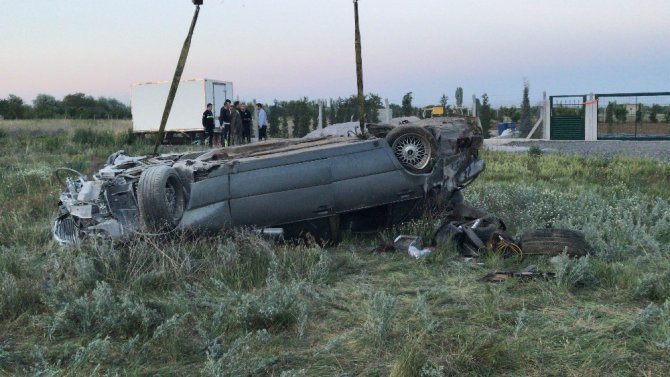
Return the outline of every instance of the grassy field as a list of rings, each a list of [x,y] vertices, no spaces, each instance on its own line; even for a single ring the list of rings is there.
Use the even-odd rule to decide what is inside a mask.
[[[350,235],[336,248],[278,245],[238,229],[214,238],[137,239],[124,244],[90,243],[77,248],[61,248],[51,239],[50,228],[62,186],[53,175],[54,168],[66,166],[91,174],[113,152],[122,148],[134,154],[146,153],[152,148],[135,139],[123,129],[64,127],[65,132],[0,125],[0,375],[77,376],[81,375],[326,376],[437,376],[460,375],[557,376],[657,376],[670,375],[670,165],[648,160],[616,158],[605,159],[484,152],[488,170],[465,192],[467,202],[488,209],[505,220],[512,234],[547,225],[582,229],[596,254],[575,261],[563,256],[553,265],[545,256],[507,259],[488,254],[481,265],[464,262],[452,246],[442,247],[429,257],[417,260],[403,253],[370,253],[375,246],[399,233],[431,235],[440,220],[430,217],[370,236]],[[531,264],[557,275],[551,280],[509,280],[501,284],[480,283],[479,278],[496,269],[519,269]]]
[[[132,120],[94,120],[72,119],[39,119],[37,120],[0,120],[0,132],[3,132],[12,134],[16,133],[21,134],[28,133],[40,135],[56,135],[64,133],[70,134],[79,129],[88,129],[92,128],[115,134],[126,132],[130,128],[132,128]]]

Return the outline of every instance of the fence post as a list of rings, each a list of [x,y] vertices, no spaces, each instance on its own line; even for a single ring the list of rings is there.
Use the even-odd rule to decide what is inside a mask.
[[[543,134],[543,139],[550,140],[550,131],[551,107],[550,102],[548,99],[546,91],[543,91],[543,98],[544,112],[543,114],[544,118],[543,123],[544,121]]]
[[[386,124],[390,124],[392,117],[392,112],[389,105],[389,101],[388,98],[385,98],[384,103],[384,120],[380,119],[380,122]]]
[[[597,118],[598,105],[592,92],[587,97],[587,102],[585,106],[585,140],[593,141],[597,140],[597,127],[598,123]]]
[[[473,93],[472,98],[472,116],[474,117],[478,116],[477,115],[476,96]]]

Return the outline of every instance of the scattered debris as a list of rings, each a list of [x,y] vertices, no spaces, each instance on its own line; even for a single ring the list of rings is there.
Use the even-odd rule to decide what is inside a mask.
[[[403,235],[399,235],[394,239],[393,243],[393,247],[398,250],[408,250],[410,246],[418,240],[422,243],[421,237],[417,236]]]
[[[411,256],[413,256],[418,259],[425,256],[430,255],[433,251],[429,248],[424,248],[420,249],[413,244],[409,247],[408,251]]]
[[[582,232],[576,230],[562,229],[536,229],[527,231],[517,240],[505,232],[506,226],[504,222],[496,216],[474,207],[461,203],[455,206],[453,211],[449,214],[435,234],[435,242],[439,245],[453,240],[461,254],[466,257],[477,257],[486,252],[495,251],[506,257],[529,255],[556,255],[566,252],[571,256],[584,256],[590,252],[590,248]]]
[[[514,256],[521,256],[524,254],[522,250],[518,244],[510,237],[505,233],[501,231],[494,231],[491,236],[486,245],[487,249],[497,252],[505,257]]]
[[[530,265],[522,270],[516,272],[508,271],[498,271],[490,273],[481,278],[481,281],[486,282],[496,283],[503,282],[512,277],[519,278],[537,278],[548,279],[553,277],[556,275],[552,272],[535,271],[535,265]]]
[[[446,218],[442,225],[437,231],[435,235],[435,242],[438,244],[443,244],[453,239],[462,255],[469,257],[478,257],[481,250],[486,250],[486,246],[489,242],[496,247],[502,240],[506,243],[513,243],[512,237],[504,233],[506,226],[502,220],[495,216],[477,208],[462,203],[457,205],[451,215]]]
[[[424,248],[422,237],[416,236],[398,235],[394,240],[393,245],[396,250],[408,250],[409,254],[417,259],[431,254],[433,250],[429,248]]]
[[[501,219],[483,210],[459,202],[454,205],[452,210],[437,231],[430,247],[424,247],[423,239],[419,236],[399,234],[392,242],[385,242],[374,251],[383,252],[399,250],[407,250],[409,254],[418,259],[432,253],[437,245],[443,245],[449,242],[454,242],[460,253],[465,257],[464,261],[483,266],[476,262],[477,258],[490,252],[494,252],[504,257],[522,257],[528,255],[540,255],[555,256],[565,252],[568,256],[580,257],[590,253],[590,248],[582,232],[568,229],[535,229],[526,232],[517,240],[505,232],[507,226]],[[499,282],[511,277],[536,277],[546,278],[553,277],[555,273],[534,271],[535,266],[531,265],[520,271],[498,271],[487,274],[482,280],[489,282]]]

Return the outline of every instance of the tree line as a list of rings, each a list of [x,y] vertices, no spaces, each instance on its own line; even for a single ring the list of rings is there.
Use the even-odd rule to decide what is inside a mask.
[[[475,99],[476,112],[481,122],[485,137],[489,137],[492,127],[494,127],[496,122],[501,122],[510,121],[518,124],[518,129],[524,137],[531,131],[533,123],[540,117],[540,108],[530,106],[529,94],[530,88],[528,81],[524,81],[521,103],[519,107],[515,106],[499,106],[497,109],[492,107],[488,94],[484,93],[479,97]],[[457,87],[454,94],[455,102],[453,106],[449,103],[449,98],[445,93],[440,97],[438,103],[443,108],[446,115],[463,115],[469,112],[463,108],[463,87]],[[413,97],[413,93],[409,92],[404,95],[400,106],[392,104],[390,106],[393,111],[393,117],[404,116],[416,116],[422,118],[424,112],[422,108],[415,107],[412,103]],[[431,108],[439,105],[430,105],[425,108]]]
[[[32,105],[28,104],[21,98],[15,95],[11,94],[5,99],[0,99],[0,117],[6,119],[42,119],[65,118],[90,119],[108,118],[121,119],[131,119],[131,114],[130,107],[119,101],[113,98],[103,97],[95,98],[89,95],[82,93],[67,94],[62,100],[58,100],[53,96],[46,94],[39,94],[33,101]]]
[[[40,119],[61,118],[98,119],[102,118],[131,119],[130,107],[113,98],[101,97],[96,98],[82,93],[67,94],[61,101],[48,94],[39,94],[33,101],[32,105],[26,103],[18,96],[11,94],[6,99],[0,99],[0,117],[7,119]],[[277,100],[265,107],[268,114],[269,128],[268,132],[271,137],[301,137],[318,127],[319,107],[319,100],[312,100],[304,97],[297,100],[281,101]],[[529,82],[524,82],[521,106],[514,106],[493,108],[487,93],[476,99],[475,105],[486,136],[495,123],[507,120],[518,123],[519,129],[524,136],[530,131],[533,121],[539,117],[539,109],[529,106]],[[323,125],[354,121],[358,121],[358,107],[356,94],[348,97],[321,101],[323,108]],[[424,117],[424,109],[413,105],[413,92],[407,92],[402,98],[401,104],[390,103],[391,117],[411,116]],[[381,96],[370,92],[365,97],[365,121],[371,123],[379,123],[379,110],[384,108]],[[468,113],[463,107],[463,88],[457,87],[455,91],[455,103],[451,106],[448,95],[444,94],[438,100],[439,106],[443,107],[446,115],[456,115]],[[652,120],[656,118],[655,114],[663,110],[655,108]],[[616,112],[614,107],[607,112]]]
[[[266,108],[268,114],[269,128],[268,132],[271,137],[301,137],[318,127],[318,117],[319,101],[303,98],[298,100],[282,101],[276,100]],[[501,106],[496,109],[491,106],[487,93],[476,99],[476,110],[484,129],[484,134],[487,138],[495,122],[509,120],[518,123],[519,130],[525,135],[530,132],[533,122],[541,115],[538,107],[531,107],[529,97],[529,84],[525,82],[520,106]],[[330,99],[322,102],[323,108],[323,125],[327,125],[354,121],[358,121],[358,108],[356,94],[345,98]],[[424,108],[431,108],[436,105],[431,105],[423,108],[415,106],[413,102],[413,92],[407,92],[402,98],[401,104],[389,103],[392,117],[414,116],[424,118]],[[369,123],[379,123],[379,110],[384,108],[381,97],[376,94],[366,94],[365,99],[365,120]],[[463,88],[457,87],[455,94],[455,105],[449,104],[449,97],[443,94],[439,100],[439,105],[443,107],[446,115],[461,115],[466,114],[467,110],[463,108]]]
[[[319,107],[319,101],[305,97],[299,100],[281,101],[276,100],[267,107],[269,127],[268,131],[271,137],[301,137],[318,127]],[[358,106],[356,94],[345,98],[330,99],[322,102],[322,108],[323,126],[353,121],[358,121]],[[370,93],[365,96],[365,120],[369,123],[379,122],[378,110],[384,107],[380,96]],[[294,126],[289,128],[289,122]]]

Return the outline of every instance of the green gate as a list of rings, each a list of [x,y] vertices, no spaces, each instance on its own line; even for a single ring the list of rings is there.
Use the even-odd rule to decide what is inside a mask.
[[[563,95],[559,96],[550,96],[550,140],[585,140],[585,104],[587,97],[586,95]]]

